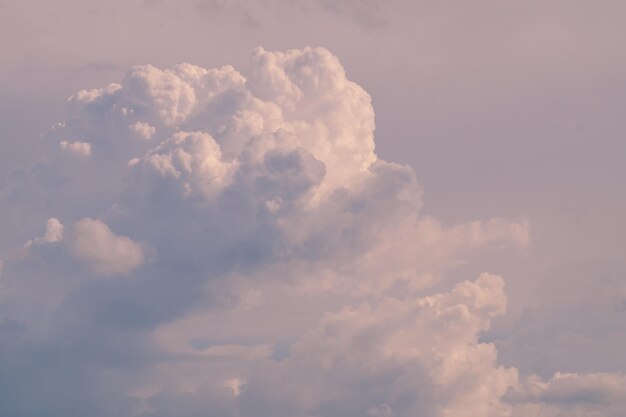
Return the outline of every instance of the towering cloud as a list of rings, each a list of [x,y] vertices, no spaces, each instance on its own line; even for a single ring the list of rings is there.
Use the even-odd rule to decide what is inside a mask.
[[[589,393],[589,401],[605,401],[613,414],[625,408],[618,394],[624,390],[623,378],[609,374],[589,375],[559,374],[547,382],[535,377],[521,380],[516,369],[499,366],[495,346],[479,339],[495,317],[507,309],[503,278],[487,273],[452,284],[442,279],[475,253],[525,248],[529,243],[529,225],[524,219],[508,220],[497,218],[447,227],[434,218],[420,215],[423,194],[412,169],[379,159],[374,150],[374,113],[369,95],[347,77],[337,58],[322,48],[273,52],[254,50],[248,77],[229,66],[209,70],[185,63],[164,71],[149,65],[130,68],[122,83],[77,93],[68,102],[69,118],[46,133],[50,154],[42,164],[17,176],[2,193],[5,223],[18,210],[33,223],[47,223],[44,236],[2,255],[0,328],[0,414],[44,416],[345,416],[452,417],[537,415],[556,416],[592,409],[577,393]]]

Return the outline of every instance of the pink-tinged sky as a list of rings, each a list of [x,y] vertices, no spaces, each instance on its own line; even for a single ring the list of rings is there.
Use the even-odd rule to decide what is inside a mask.
[[[0,1],[0,416],[69,417],[623,417],[626,413],[626,191],[626,2],[586,1],[230,0]]]

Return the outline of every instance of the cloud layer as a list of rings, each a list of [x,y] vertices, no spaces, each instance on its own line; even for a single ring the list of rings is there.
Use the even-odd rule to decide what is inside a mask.
[[[624,411],[624,377],[611,374],[557,374],[547,382],[538,377],[521,378],[515,368],[499,365],[495,345],[479,340],[494,318],[507,310],[503,279],[486,272],[451,285],[444,278],[477,254],[497,254],[507,250],[524,250],[529,244],[529,222],[497,218],[449,226],[420,213],[423,193],[411,168],[380,160],[375,153],[373,108],[368,93],[348,79],[338,59],[322,47],[271,53],[259,47],[253,53],[246,77],[228,65],[214,70],[186,64],[163,70],[150,65],[131,67],[121,83],[77,93],[67,103],[68,119],[45,134],[49,152],[39,165],[13,173],[1,195],[3,224],[18,214],[40,228],[2,255],[0,303],[0,411],[7,415],[58,416],[365,416],[431,417],[588,415],[599,410],[612,417]]]

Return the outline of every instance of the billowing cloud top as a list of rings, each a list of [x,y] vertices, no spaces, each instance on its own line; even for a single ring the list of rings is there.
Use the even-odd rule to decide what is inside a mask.
[[[50,154],[38,166],[13,172],[2,194],[2,222],[40,225],[2,255],[0,326],[1,377],[0,414],[55,416],[406,416],[442,417],[542,415],[585,415],[604,394],[613,414],[623,410],[624,379],[611,374],[559,374],[547,382],[535,377],[521,380],[516,369],[499,366],[495,347],[478,338],[506,308],[503,278],[486,273],[434,295],[432,289],[447,273],[479,251],[501,251],[509,247],[524,249],[530,241],[527,221],[495,219],[446,227],[432,217],[421,216],[422,192],[410,168],[380,160],[374,152],[374,113],[369,95],[347,77],[338,59],[322,47],[271,53],[260,48],[253,52],[248,77],[229,66],[209,70],[185,63],[166,71],[149,65],[130,68],[122,83],[77,93],[67,101],[69,118],[45,134]],[[591,392],[592,401],[577,400],[578,392]]]

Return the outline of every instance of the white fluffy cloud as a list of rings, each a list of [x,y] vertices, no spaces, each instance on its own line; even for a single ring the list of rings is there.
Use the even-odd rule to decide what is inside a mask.
[[[516,382],[517,371],[496,366],[496,349],[491,345],[476,342],[476,335],[488,327],[491,318],[504,312],[506,301],[503,292],[503,280],[497,276],[482,274],[477,281],[458,284],[450,293],[421,298],[402,299],[386,297],[372,305],[368,303],[347,307],[325,316],[320,323],[290,347],[288,357],[261,370],[258,379],[250,378],[248,390],[242,394],[255,399],[255,390],[261,390],[263,401],[272,400],[264,405],[270,410],[273,400],[284,408],[267,415],[345,415],[354,416],[383,411],[396,416],[503,416],[510,408],[499,399]]]
[[[53,243],[62,241],[64,237],[64,227],[62,223],[56,218],[52,217],[47,220],[46,225],[45,232],[43,236],[34,239],[34,243]],[[28,244],[31,245],[33,241],[29,241]]]
[[[374,151],[374,113],[369,95],[347,77],[338,59],[322,47],[271,53],[260,48],[253,52],[248,77],[229,66],[209,70],[185,63],[166,71],[149,65],[132,67],[120,84],[78,93],[68,100],[68,120],[47,132],[46,140],[74,153],[89,143],[89,164],[52,158],[45,167],[57,176],[39,175],[37,169],[25,173],[2,196],[11,207],[30,206],[29,216],[49,219],[42,241],[59,245],[34,245],[27,255],[3,257],[8,278],[3,287],[0,332],[37,327],[39,338],[0,339],[12,371],[26,375],[3,410],[10,414],[38,414],[19,398],[34,388],[52,393],[35,401],[55,414],[169,416],[217,415],[279,417],[289,416],[506,417],[532,410],[551,416],[603,407],[603,402],[575,404],[588,390],[622,392],[624,381],[617,375],[557,375],[551,380],[529,379],[521,383],[516,368],[499,366],[495,346],[478,339],[506,308],[503,278],[487,273],[431,295],[433,285],[447,286],[442,278],[476,255],[529,246],[529,222],[499,218],[446,226],[434,218],[420,215],[423,194],[412,169],[378,159]],[[32,287],[51,288],[38,309],[24,313],[22,301],[36,299]],[[51,207],[71,228],[65,239],[63,224],[47,212]],[[31,367],[31,354],[46,358],[41,369]],[[610,393],[610,413],[624,406]],[[67,392],[84,398],[74,409]],[[56,380],[68,380],[66,387],[56,386]]]
[[[222,155],[220,147],[210,135],[202,132],[178,132],[145,155],[141,160],[134,159],[129,162],[130,166],[141,171],[138,175],[158,177],[152,187],[162,187],[164,181],[169,181],[180,185],[183,196],[188,197],[193,193],[208,197],[217,194],[230,184],[237,163],[222,162]]]
[[[101,221],[88,218],[84,218],[75,223],[72,235],[71,248],[72,254],[78,258],[87,262],[96,273],[103,274],[125,274],[140,266],[144,260],[144,255],[141,246],[127,237],[115,235],[107,225]]]
[[[129,124],[129,129],[135,133],[138,137],[142,139],[147,140],[151,139],[154,134],[155,134],[156,130],[154,127],[144,122],[136,122],[130,125]]]
[[[61,141],[59,144],[61,149],[70,153],[81,157],[85,157],[91,155],[91,144],[84,142],[75,142]]]
[[[579,417],[598,415],[609,417],[617,417],[623,415],[626,408],[626,376],[606,373],[579,374],[569,373],[556,373],[550,380],[544,381],[536,376],[529,377],[521,386],[507,394],[511,402],[517,405],[512,416],[517,417],[532,415],[543,417],[564,417],[568,416]]]

